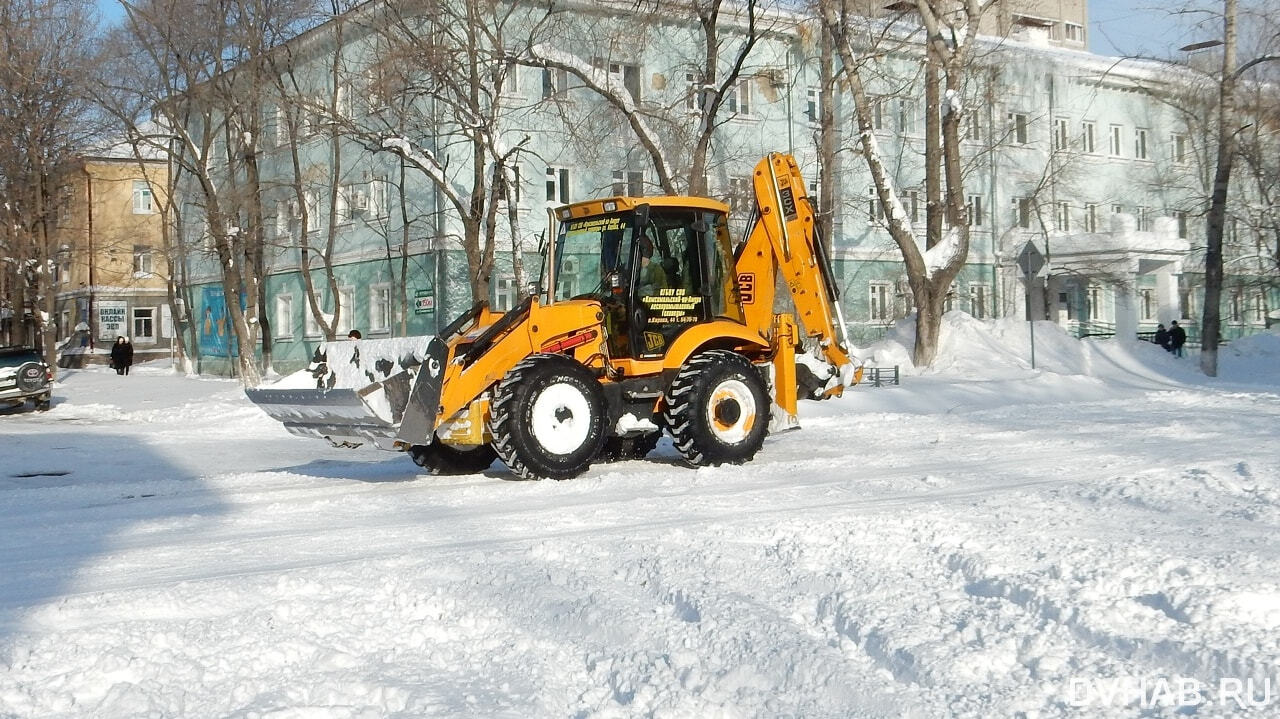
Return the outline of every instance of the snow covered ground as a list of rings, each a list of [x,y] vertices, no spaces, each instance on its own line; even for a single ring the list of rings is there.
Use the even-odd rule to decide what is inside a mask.
[[[1026,323],[983,323],[952,313],[935,368],[907,371],[900,388],[858,388],[843,400],[802,405],[802,430],[771,437],[753,464],[686,470],[666,440],[647,461],[600,465],[572,482],[521,482],[497,464],[482,476],[421,478],[407,457],[370,450],[345,451],[289,435],[248,403],[232,381],[180,377],[145,365],[126,378],[97,369],[64,372],[49,413],[0,413],[0,717],[222,717],[293,719],[400,717],[981,717],[1280,716],[1280,335],[1257,337],[1225,348],[1216,380],[1149,344],[1074,341],[1047,324],[1036,326],[1036,369],[1030,369]],[[907,352],[890,340],[873,350],[880,364],[904,363]]]

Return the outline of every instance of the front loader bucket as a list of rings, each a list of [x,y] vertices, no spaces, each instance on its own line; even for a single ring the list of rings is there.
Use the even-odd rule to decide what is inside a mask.
[[[248,397],[271,417],[283,423],[289,432],[301,436],[326,439],[336,446],[352,448],[368,442],[384,449],[392,449],[405,420],[416,427],[434,425],[439,389],[438,375],[446,350],[442,342],[429,336],[391,339],[332,342],[319,346],[308,369],[291,375],[275,385],[245,391]],[[417,382],[420,374],[436,381]],[[424,363],[435,372],[419,372]],[[433,392],[435,397],[419,397]]]

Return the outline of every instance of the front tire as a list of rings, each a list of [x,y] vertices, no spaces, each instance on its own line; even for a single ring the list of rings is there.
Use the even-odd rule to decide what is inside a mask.
[[[594,375],[586,367],[563,355],[538,354],[530,356],[513,367],[495,388],[490,410],[490,429],[497,454],[515,474],[527,479],[543,478],[568,479],[583,473],[599,453],[606,438],[606,403],[603,390]]]
[[[730,351],[712,350],[695,355],[678,372],[666,394],[665,420],[676,448],[688,463],[698,466],[743,463],[752,459],[761,447],[768,431],[769,401],[767,388],[755,366],[742,355]]]
[[[445,444],[437,439],[429,445],[413,445],[409,451],[412,460],[419,466],[427,470],[430,475],[438,476],[476,474],[488,468],[498,456],[490,445],[464,448]]]

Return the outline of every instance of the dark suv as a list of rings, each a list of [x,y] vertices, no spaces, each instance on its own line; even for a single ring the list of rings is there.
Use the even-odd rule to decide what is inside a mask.
[[[0,347],[0,408],[10,408],[23,405],[28,399],[32,400],[37,410],[47,410],[50,406],[53,377],[52,373],[38,350],[18,347]]]

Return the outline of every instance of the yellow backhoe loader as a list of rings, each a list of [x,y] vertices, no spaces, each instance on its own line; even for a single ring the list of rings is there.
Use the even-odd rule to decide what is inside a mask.
[[[740,463],[753,459],[770,428],[796,427],[797,399],[836,397],[863,374],[848,354],[834,277],[817,231],[814,208],[794,158],[773,153],[756,164],[753,180],[756,204],[746,235],[734,250],[725,204],[697,197],[618,197],[574,203],[554,211],[556,230],[546,248],[540,289],[507,313],[492,313],[485,302],[477,303],[435,337],[329,343],[316,350],[316,388],[247,390],[251,399],[295,434],[325,438],[337,446],[372,445],[405,452],[433,474],[476,473],[500,458],[514,473],[527,478],[569,478],[584,472],[594,460],[640,458],[653,449],[664,430],[689,465]],[[785,287],[796,314],[774,312],[778,287]]]

